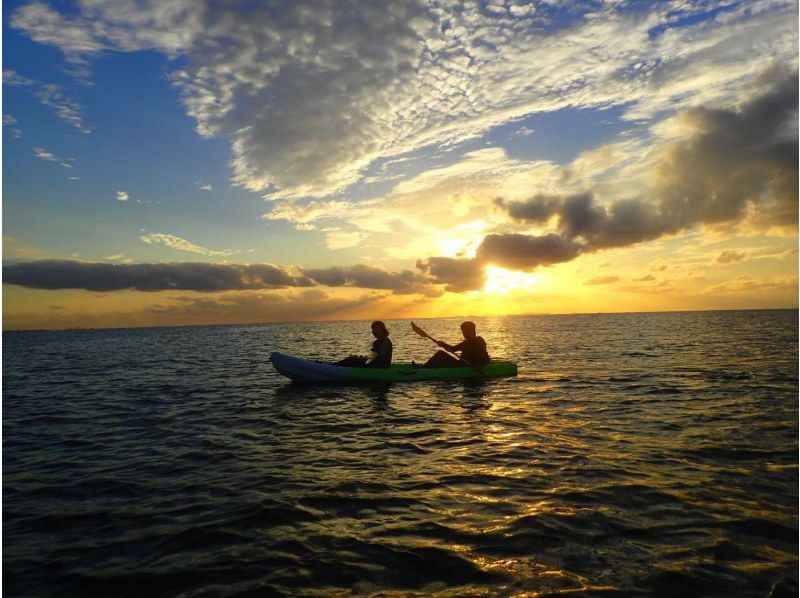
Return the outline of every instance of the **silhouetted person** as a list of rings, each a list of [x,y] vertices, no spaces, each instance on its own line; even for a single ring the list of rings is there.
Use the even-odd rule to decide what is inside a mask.
[[[467,363],[473,366],[482,367],[488,364],[490,360],[484,339],[476,334],[476,328],[474,323],[469,321],[461,323],[461,329],[464,339],[460,344],[450,345],[442,341],[436,341],[439,346],[451,352],[461,352],[461,361],[444,351],[438,351],[422,366],[430,368],[453,367],[463,366]]]
[[[371,354],[368,357],[352,355],[344,359],[334,363],[334,365],[350,367],[388,368],[391,364],[393,347],[390,339],[388,330],[383,321],[374,321],[371,326],[372,333],[376,340],[373,342]]]

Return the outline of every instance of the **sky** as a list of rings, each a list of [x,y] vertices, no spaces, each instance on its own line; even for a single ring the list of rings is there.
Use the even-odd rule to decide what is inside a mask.
[[[729,309],[798,308],[798,3],[779,0],[571,1],[384,1],[37,0],[3,2],[3,329],[144,326],[486,315]]]

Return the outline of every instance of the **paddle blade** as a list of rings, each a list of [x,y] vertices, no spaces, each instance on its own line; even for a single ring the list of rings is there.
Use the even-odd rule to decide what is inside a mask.
[[[419,335],[424,338],[432,338],[423,330],[419,327],[412,321],[411,323],[411,327],[413,331]]]

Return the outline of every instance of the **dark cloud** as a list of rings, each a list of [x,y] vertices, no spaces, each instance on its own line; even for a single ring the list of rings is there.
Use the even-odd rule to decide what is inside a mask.
[[[417,261],[416,266],[430,277],[432,284],[445,284],[445,290],[451,292],[461,292],[483,288],[485,281],[485,268],[488,263],[509,269],[532,270],[539,266],[544,266],[571,260],[578,254],[580,247],[577,243],[560,235],[551,233],[540,236],[533,236],[518,234],[490,234],[485,237],[477,250],[476,257],[472,258],[433,257]]]
[[[292,274],[287,268],[268,264],[255,264],[249,265],[202,263],[124,264],[94,263],[68,260],[41,260],[3,265],[4,283],[40,289],[81,289],[100,292],[121,290],[156,291],[175,290],[209,292],[237,290],[250,290],[305,286],[312,286],[313,282],[305,276]]]
[[[590,192],[564,196],[539,194],[524,202],[507,202],[499,198],[494,202],[514,219],[541,224],[555,217],[558,233],[581,243],[581,252],[627,246],[673,234],[699,225],[735,222],[742,219],[751,204],[768,215],[765,224],[796,224],[798,215],[798,134],[797,127],[798,77],[793,75],[776,80],[776,72],[770,72],[766,78],[775,80],[770,91],[756,98],[737,111],[702,108],[691,109],[678,117],[697,132],[692,137],[667,147],[652,174],[655,185],[641,198],[615,200],[607,207],[598,205]]]
[[[587,192],[564,196],[539,194],[524,202],[509,202],[499,197],[493,202],[515,220],[543,225],[553,220],[557,231],[542,235],[492,234],[485,236],[474,259],[433,257],[417,262],[417,267],[452,292],[481,288],[484,281],[483,269],[487,263],[518,270],[527,270],[572,260],[580,254],[652,240],[700,225],[733,222],[742,219],[751,203],[769,215],[766,224],[797,224],[798,134],[797,128],[798,77],[771,70],[758,84],[771,86],[771,90],[736,110],[697,108],[680,115],[697,132],[686,140],[672,144],[664,152],[653,173],[655,184],[643,197],[616,200],[607,207],[597,203],[592,193]],[[617,277],[607,276],[589,280],[585,284],[607,284],[618,281]]]
[[[531,270],[539,266],[545,266],[572,260],[580,253],[580,245],[572,239],[558,234],[549,233],[541,236],[535,236],[519,234],[492,234],[485,236],[477,251],[477,258],[483,262],[495,264],[505,268],[521,270]]]
[[[495,198],[494,203],[509,213],[512,218],[531,222],[543,223],[558,213],[562,202],[561,197],[557,195],[550,195],[538,194],[525,202],[507,202],[501,197]]]
[[[420,293],[432,296],[440,293],[425,276],[410,270],[391,272],[375,267],[361,264],[349,266],[302,270],[295,272],[286,267],[268,264],[171,263],[155,264],[116,264],[83,262],[71,260],[40,260],[4,265],[4,283],[39,289],[81,289],[98,292],[125,290],[152,291],[187,291],[210,292],[275,289],[291,287],[310,287],[318,285],[333,287],[353,287],[392,291],[398,294]]]
[[[484,262],[479,259],[467,258],[431,257],[416,262],[416,267],[430,276],[433,283],[446,285],[445,290],[449,292],[460,292],[482,288],[485,282]]]
[[[642,276],[644,277],[634,279],[634,281],[639,282],[647,282],[654,281],[655,277],[652,275],[647,274],[649,275]]]
[[[797,222],[798,157],[798,127],[797,118],[798,96],[798,78],[796,74],[773,82],[772,90],[746,104],[740,111],[700,108],[688,111],[683,117],[700,132],[693,137],[669,148],[655,172],[658,185],[657,196],[664,229],[670,232],[701,224],[735,221],[743,217],[748,204],[765,204],[769,208],[776,208],[785,225]],[[775,80],[780,72],[769,72],[764,77]]]
[[[360,264],[350,266],[338,266],[321,269],[303,269],[303,273],[317,283],[323,285],[331,287],[355,287],[386,290],[391,290],[398,294],[406,294],[419,293],[430,294],[436,291],[430,285],[430,281],[418,273],[408,270],[404,270],[400,272],[390,272],[377,267]]]

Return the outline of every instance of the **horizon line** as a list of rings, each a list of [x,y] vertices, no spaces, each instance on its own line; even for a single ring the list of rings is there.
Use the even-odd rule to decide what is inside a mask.
[[[408,320],[467,319],[490,318],[537,317],[561,317],[574,316],[644,314],[695,313],[769,311],[800,311],[800,305],[790,307],[766,308],[697,309],[677,310],[625,311],[610,312],[606,311],[588,312],[511,314],[489,315],[420,316],[413,316],[398,318],[379,318],[387,321]],[[368,322],[376,318],[343,318],[341,319],[313,320],[296,320],[253,322],[239,322],[208,324],[170,324],[160,325],[92,327],[42,328],[17,328],[7,329],[3,328],[2,333],[43,332],[59,332],[129,330],[198,327],[251,326],[264,326],[282,324],[306,324],[340,322]]]

